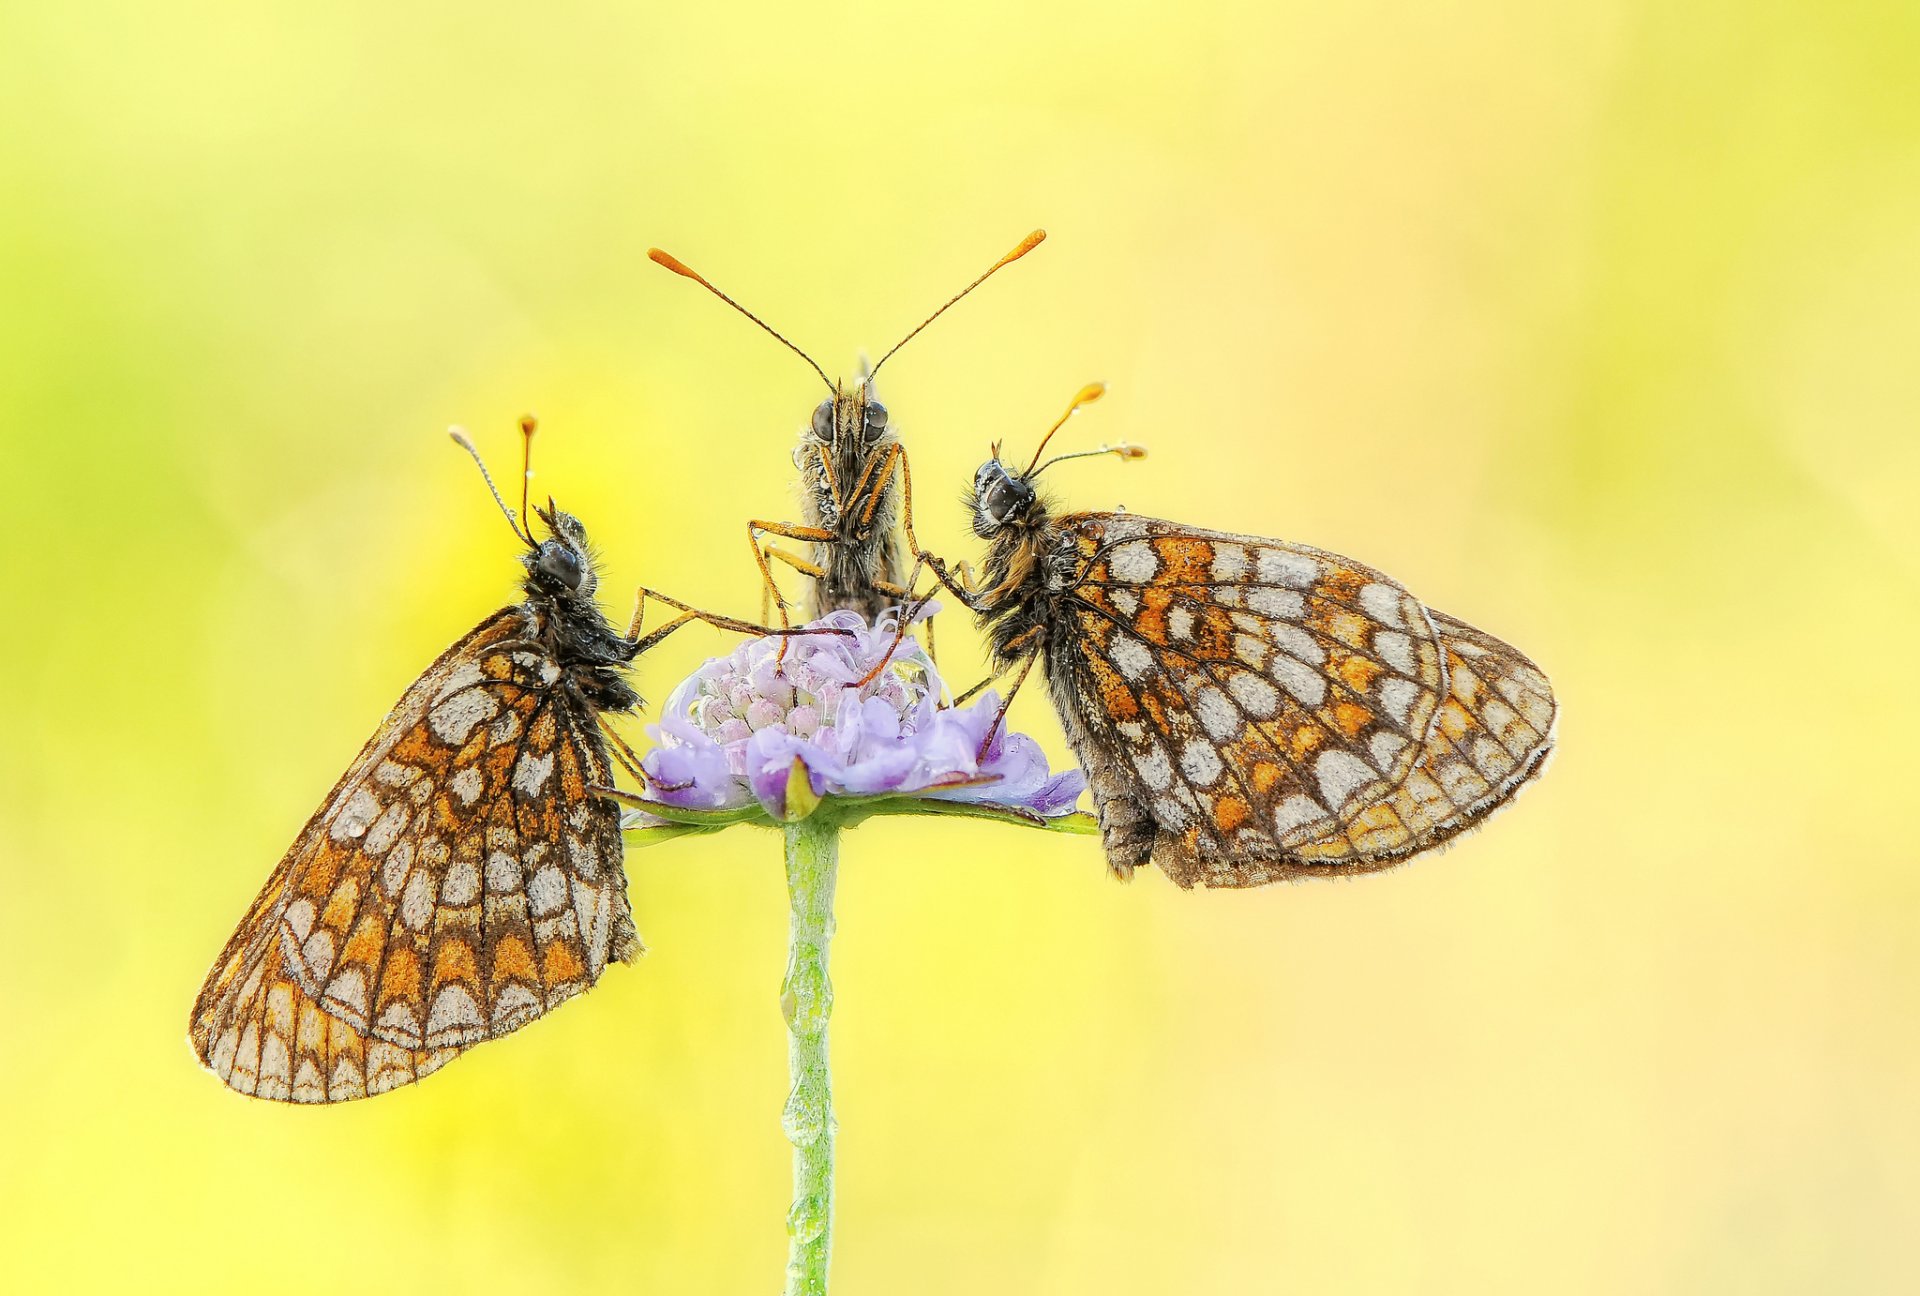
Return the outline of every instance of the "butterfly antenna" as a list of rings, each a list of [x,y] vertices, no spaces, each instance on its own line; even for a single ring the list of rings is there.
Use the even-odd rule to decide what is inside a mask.
[[[531,413],[521,415],[519,426],[523,439],[522,502],[520,514],[520,525],[524,533],[530,535],[530,525],[527,520],[530,484],[533,474],[531,468],[531,447],[538,424],[536,416]]]
[[[873,375],[896,352],[934,321],[1002,268],[1026,255],[1046,239],[1044,229],[1036,229],[971,283],[943,305],[884,354],[879,362],[873,366]]]
[[[1028,481],[1038,477],[1054,464],[1082,458],[1115,455],[1125,461],[1144,459],[1149,454],[1146,447],[1123,441],[1115,444],[1105,444],[1093,449],[1063,454],[1050,459],[1028,476]]]
[[[1096,382],[1083,386],[1063,413],[1049,429],[1043,437],[1022,477],[1029,478],[1033,476],[1042,454],[1050,440],[1080,408],[1101,398],[1106,390],[1103,383]]]
[[[649,248],[648,255],[651,260],[676,274],[694,281],[750,320],[808,363],[831,391],[836,386],[822,368],[809,356],[788,339],[678,259],[658,248]]]
[[[530,533],[516,517],[499,492],[477,448],[464,429],[458,426],[449,427],[449,435],[473,459],[494,499],[516,535],[520,539],[530,546],[535,546]]]

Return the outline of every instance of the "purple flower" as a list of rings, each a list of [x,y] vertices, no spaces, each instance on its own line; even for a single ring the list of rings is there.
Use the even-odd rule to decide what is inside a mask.
[[[1052,773],[1038,742],[1000,727],[981,750],[1001,704],[991,691],[964,709],[943,704],[944,686],[920,643],[910,636],[895,643],[895,611],[869,626],[857,613],[840,610],[812,624],[852,633],[745,641],[726,657],[711,659],[675,689],[651,733],[657,745],[643,757],[651,801],[686,810],[732,810],[757,802],[776,821],[789,816],[788,794],[802,772],[813,797],[897,797],[965,803],[1051,819],[1071,814],[1086,784],[1080,770]],[[885,665],[869,682],[855,685],[885,659]]]

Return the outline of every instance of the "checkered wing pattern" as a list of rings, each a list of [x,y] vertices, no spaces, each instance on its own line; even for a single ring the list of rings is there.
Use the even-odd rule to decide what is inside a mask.
[[[1437,751],[1436,735],[1506,722],[1504,714],[1484,715],[1496,678],[1522,690],[1533,710],[1502,701],[1518,722],[1503,733],[1516,768],[1551,730],[1551,698],[1543,677],[1510,648],[1429,611],[1391,578],[1344,557],[1307,547],[1111,513],[1061,518],[1078,574],[1070,590],[1067,670],[1055,667],[1055,690],[1095,786],[1112,861],[1123,872],[1150,857],[1182,885],[1245,886],[1291,875],[1380,868],[1454,835],[1518,786],[1472,738]],[[1489,675],[1462,701],[1451,678],[1453,662],[1485,660]]]
[[[1457,619],[1432,612],[1446,651],[1449,690],[1414,768],[1394,793],[1360,812],[1345,832],[1300,847],[1294,872],[1332,870],[1361,871],[1388,866],[1437,847],[1483,823],[1544,771],[1553,751],[1558,707],[1546,676],[1518,650]],[[1268,880],[1258,876],[1241,883],[1235,871],[1230,886]]]
[[[468,1047],[505,1034],[592,985],[610,960],[629,960],[639,949],[625,895],[617,808],[588,790],[613,781],[594,715],[562,684],[559,664],[529,636],[529,612],[511,607],[492,616],[445,653],[405,694],[283,859],[211,971],[192,1012],[189,1033],[200,1059],[233,1088],[255,1096],[302,1102],[340,1101],[385,1091],[431,1072]]]

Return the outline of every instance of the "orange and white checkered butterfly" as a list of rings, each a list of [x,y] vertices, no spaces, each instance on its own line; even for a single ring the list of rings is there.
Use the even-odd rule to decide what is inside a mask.
[[[1113,512],[1055,515],[1031,485],[1041,469],[1009,470],[997,457],[979,469],[971,502],[976,533],[991,543],[980,590],[965,590],[930,556],[926,561],[982,616],[1000,671],[1045,658],[1050,694],[1090,782],[1110,867],[1122,877],[1151,860],[1182,886],[1246,887],[1280,879],[1375,871],[1441,845],[1482,821],[1543,769],[1553,747],[1556,705],[1546,677],[1519,652],[1466,624],[1428,609],[1390,577],[1347,558],[1305,546]],[[1100,395],[1086,388],[1069,411]]]
[[[595,578],[580,524],[565,513],[547,512],[552,538],[528,549],[525,603],[497,611],[450,648],[410,687],[287,852],[212,969],[191,1013],[190,1037],[201,1060],[232,1088],[257,1097],[329,1103],[379,1093],[431,1073],[469,1047],[510,1032],[594,984],[609,962],[630,960],[640,949],[625,894],[618,807],[590,790],[614,782],[599,715],[632,710],[639,700],[621,676],[637,645],[608,625],[593,599]]]

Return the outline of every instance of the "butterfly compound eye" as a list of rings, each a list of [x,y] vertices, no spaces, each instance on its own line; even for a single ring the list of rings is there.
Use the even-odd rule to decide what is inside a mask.
[[[878,401],[868,400],[865,409],[865,425],[868,439],[873,439],[886,429],[889,419],[889,413],[886,407]]]
[[[540,573],[562,584],[570,590],[576,590],[580,587],[584,573],[584,568],[577,553],[567,546],[556,542],[550,541],[542,546],[536,564]]]
[[[811,431],[814,438],[821,441],[831,440],[833,425],[833,412],[834,402],[829,398],[816,407],[811,417]]]

